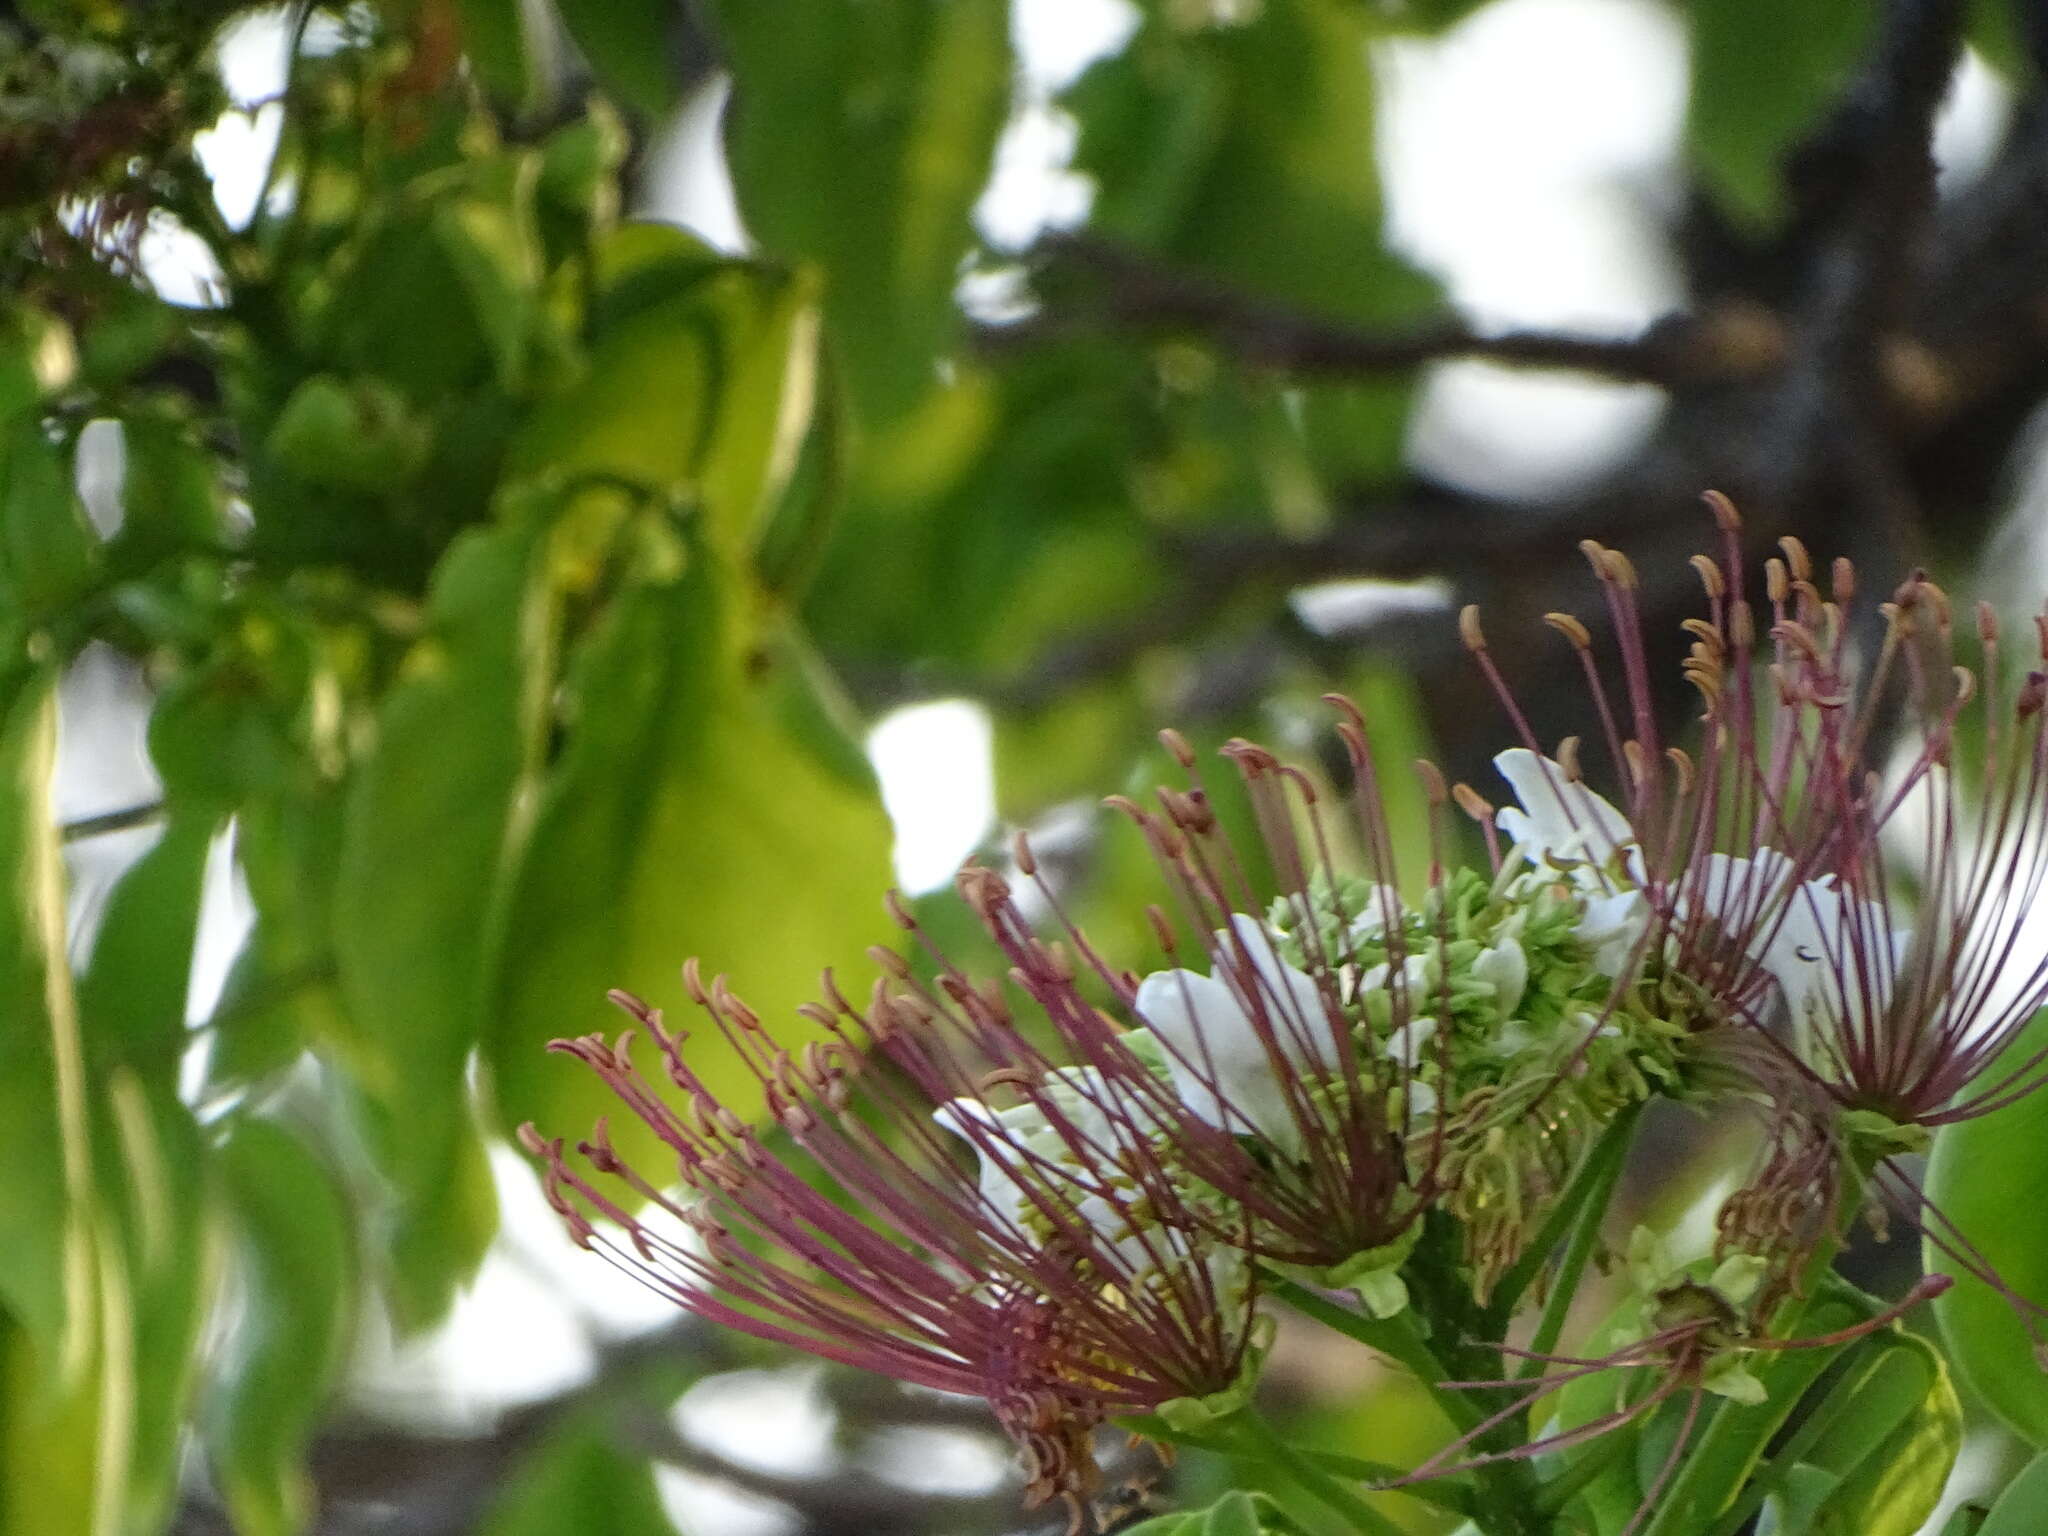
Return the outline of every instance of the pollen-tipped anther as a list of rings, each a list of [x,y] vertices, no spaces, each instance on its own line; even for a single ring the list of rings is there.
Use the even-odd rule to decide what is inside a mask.
[[[1705,592],[1710,601],[1720,601],[1725,595],[1727,582],[1719,565],[1707,555],[1696,554],[1690,558],[1690,563],[1700,579]]]
[[[1552,612],[1544,615],[1544,623],[1563,636],[1577,649],[1583,651],[1591,648],[1591,635],[1584,623],[1571,614],[1560,612]]]
[[[1169,728],[1159,733],[1159,739],[1169,753],[1178,763],[1183,770],[1192,770],[1198,765],[1198,756],[1192,747],[1179,732]]]

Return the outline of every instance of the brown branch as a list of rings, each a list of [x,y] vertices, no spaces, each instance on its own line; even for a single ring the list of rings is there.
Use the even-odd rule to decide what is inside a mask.
[[[1466,356],[1517,366],[1576,370],[1624,381],[1671,385],[1752,374],[1774,361],[1778,352],[1768,318],[1756,311],[1666,316],[1631,339],[1526,330],[1484,334],[1455,316],[1436,316],[1403,329],[1370,332],[1333,317],[1310,314],[1238,290],[1205,275],[1169,266],[1138,251],[1090,234],[1067,233],[1042,240],[1037,257],[1046,268],[1070,270],[1089,278],[1094,302],[1045,310],[1025,320],[979,327],[974,338],[982,351],[997,355],[1104,330],[1191,335],[1225,349],[1244,363],[1305,375],[1365,375],[1406,371],[1432,361]]]

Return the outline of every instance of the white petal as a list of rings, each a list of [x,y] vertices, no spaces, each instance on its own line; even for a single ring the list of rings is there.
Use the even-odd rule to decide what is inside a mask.
[[[1351,917],[1347,926],[1347,937],[1355,943],[1378,937],[1386,932],[1389,927],[1398,925],[1406,912],[1397,891],[1390,885],[1378,884],[1369,888],[1363,900],[1363,907]]]
[[[1588,898],[1573,936],[1594,949],[1594,967],[1603,975],[1618,977],[1626,967],[1652,917],[1648,900],[1639,891],[1622,891]]]
[[[1206,1124],[1238,1134],[1254,1132],[1291,1152],[1299,1149],[1299,1131],[1265,1045],[1234,991],[1221,981],[1183,969],[1156,973],[1141,980],[1135,999],[1136,1012],[1165,1047],[1175,1087],[1189,1111]]]
[[[1001,1160],[990,1156],[972,1126],[979,1125],[988,1136],[1021,1147],[1032,1130],[1045,1126],[1043,1114],[1029,1103],[998,1112],[980,1100],[958,1097],[932,1111],[932,1119],[943,1128],[974,1144],[979,1164],[979,1191],[984,1200],[1005,1220],[1014,1226],[1035,1207],[1031,1196]]]
[[[1250,915],[1233,914],[1230,932],[1215,934],[1216,978],[1233,986],[1247,1015],[1262,1009],[1283,1059],[1296,1066],[1320,1066],[1330,1029],[1320,990],[1314,979],[1281,959],[1266,928]]]
[[[1525,748],[1513,748],[1496,755],[1494,763],[1521,803],[1522,815],[1505,809],[1496,821],[1518,845],[1526,845],[1530,862],[1540,862],[1545,854],[1605,865],[1616,849],[1631,845],[1634,834],[1625,816],[1609,802],[1580,783],[1567,781],[1562,765]]]
[[[1844,896],[1830,878],[1806,882],[1795,892],[1762,957],[1763,967],[1779,982],[1796,1026],[1806,1028],[1817,1024],[1860,1025],[1888,1008],[1911,937],[1910,931],[1891,931],[1886,927],[1884,908],[1860,897]]]
[[[1411,1019],[1387,1037],[1386,1046],[1389,1057],[1411,1072],[1417,1069],[1427,1057],[1424,1050],[1437,1031],[1438,1023],[1434,1018],[1423,1016]]]
[[[1498,1004],[1504,1014],[1512,1014],[1525,993],[1529,970],[1526,952],[1514,937],[1505,937],[1497,944],[1482,950],[1472,964],[1473,975],[1494,987]]]

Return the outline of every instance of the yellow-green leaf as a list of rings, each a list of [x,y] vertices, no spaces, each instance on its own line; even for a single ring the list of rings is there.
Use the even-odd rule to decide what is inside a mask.
[[[487,934],[518,834],[518,807],[542,752],[556,621],[546,565],[546,527],[530,523],[470,531],[452,545],[435,576],[426,628],[380,708],[375,748],[354,775],[345,813],[334,901],[334,943],[340,988],[362,1048],[357,1071],[371,1104],[372,1141],[393,1196],[392,1295],[402,1325],[417,1328],[438,1319],[476,1265],[496,1227],[496,1206],[469,1110],[464,1069],[484,1029]]]
[[[309,1489],[301,1463],[305,1448],[345,1361],[356,1285],[354,1239],[350,1214],[331,1172],[298,1136],[276,1123],[245,1115],[218,1151],[235,1221],[239,1319],[215,1367],[205,1421],[214,1474],[239,1536],[289,1536],[303,1529],[309,1512]]]
[[[688,956],[702,956],[707,972],[724,972],[773,1027],[794,1026],[794,1007],[814,995],[817,970],[829,963],[864,969],[863,948],[886,935],[877,903],[888,878],[889,831],[872,785],[849,783],[842,768],[794,736],[764,672],[780,664],[752,627],[737,574],[692,540],[679,573],[658,544],[579,649],[568,680],[568,739],[546,785],[505,923],[489,1057],[503,1114],[512,1125],[531,1119],[551,1133],[578,1134],[607,1106],[590,1074],[543,1051],[549,1038],[620,1028],[623,1018],[604,1001],[607,988],[622,987],[674,1008],[681,1002],[677,969]],[[697,1030],[688,1050],[704,1080],[751,1110],[744,1069],[711,1028]]]
[[[1932,1240],[1926,1246],[1927,1269],[1950,1276],[1955,1284],[1932,1304],[1954,1368],[1963,1385],[2018,1433],[2036,1446],[2048,1446],[2048,1375],[2036,1353],[2034,1339],[2007,1299],[1972,1271],[1986,1264],[2013,1293],[2036,1305],[2048,1304],[2048,1232],[2038,1218],[2033,1195],[2048,1178],[2048,1093],[2034,1092],[1991,1114],[1945,1126],[1937,1134],[1927,1173],[1927,1199],[1974,1250],[1977,1263],[1965,1265]],[[1986,1083],[1995,1083],[2048,1047],[2048,1012],[2035,1019],[1986,1075]]]

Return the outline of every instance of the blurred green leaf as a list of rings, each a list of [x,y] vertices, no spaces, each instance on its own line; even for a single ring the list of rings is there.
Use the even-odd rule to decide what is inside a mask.
[[[346,380],[319,373],[301,383],[283,405],[265,445],[268,452],[283,467],[310,484],[373,493],[391,490],[409,480],[423,464],[428,450],[428,431],[401,394],[375,376]]]
[[[0,1416],[0,1486],[37,1489],[33,1512],[0,1506],[0,1528],[144,1535],[158,1531],[175,1488],[182,1425],[193,1382],[215,1248],[197,1127],[176,1095],[199,886],[213,825],[206,813],[171,820],[156,845],[126,872],[107,903],[86,978],[74,994],[64,948],[64,892],[47,790],[53,706],[47,679],[13,680],[0,747],[12,790],[0,831],[0,867],[13,872],[0,933],[0,1149],[13,1168],[0,1209],[0,1300],[23,1327],[12,1346]]]
[[[676,105],[680,88],[671,33],[677,18],[670,0],[574,0],[559,7],[560,17],[603,88],[657,126]]]
[[[79,1004],[95,1053],[168,1070],[174,1082],[178,1055],[186,1041],[186,1007],[206,862],[219,819],[209,811],[179,808],[169,816],[156,843],[126,871],[108,899],[79,988]]]
[[[440,201],[433,211],[434,231],[467,298],[471,318],[486,342],[500,387],[515,392],[524,386],[531,335],[537,319],[543,261],[536,211],[536,192],[541,165],[537,152],[499,154],[472,164],[463,192]]]
[[[1738,215],[1758,224],[1775,217],[1785,204],[1784,159],[1800,138],[1833,103],[1851,73],[1871,22],[1872,8],[1845,0],[1823,0],[1788,6],[1773,0],[1715,0],[1690,6],[1692,82],[1687,127],[1687,149],[1704,180]]]
[[[647,1458],[620,1450],[600,1417],[572,1419],[536,1450],[508,1481],[479,1528],[479,1536],[616,1536],[673,1536],[674,1528],[664,1512]]]
[[[1375,157],[1377,103],[1370,51],[1375,29],[1370,9],[1333,0],[1269,0],[1238,19],[1191,27],[1165,10],[1154,11],[1126,49],[1094,65],[1066,95],[1065,104],[1082,122],[1077,163],[1100,188],[1089,227],[1256,292],[1286,299],[1313,311],[1372,321],[1409,314],[1435,299],[1435,286],[1387,250],[1381,226],[1383,206]]]
[[[88,1280],[67,1278],[67,1249],[89,1256],[91,1239],[74,1201],[89,1170],[82,1063],[64,944],[64,890],[49,796],[55,737],[55,689],[49,676],[0,675],[0,866],[8,875],[0,916],[0,1152],[10,1170],[8,1198],[0,1203],[0,1301],[22,1330],[9,1351],[1,1499],[7,1490],[25,1491],[37,1473],[49,1478],[50,1499],[86,1527],[90,1519],[90,1462],[79,1467],[75,1453],[50,1468],[33,1468],[41,1437],[61,1445],[63,1418],[81,1416],[71,1383],[58,1373],[68,1329],[89,1342],[93,1323]]]
[[[230,1335],[212,1377],[205,1418],[212,1469],[239,1536],[288,1536],[303,1529],[310,1511],[302,1455],[345,1363],[356,1291],[356,1256],[351,1214],[329,1168],[298,1136],[278,1123],[244,1115],[217,1153],[234,1222],[240,1324]]]
[[[540,82],[528,27],[529,8],[519,0],[457,0],[463,50],[486,87],[497,99],[518,111],[532,105]]]
[[[212,1096],[236,1094],[279,1075],[315,1042],[348,1038],[338,992],[329,966],[285,963],[268,938],[269,927],[259,916],[236,954],[208,1025],[214,1041],[207,1060],[207,1092]]]
[[[1810,1464],[1799,1464],[1788,1470],[1783,1491],[1765,1506],[1756,1523],[1756,1536],[1805,1536],[1815,1528],[1815,1523],[1831,1506],[1841,1482],[1838,1474]]]
[[[1962,1442],[1962,1412],[1944,1362],[1932,1345],[1914,1335],[1899,1333],[1884,1338],[1873,1359],[1859,1371],[1844,1413],[1802,1460],[1823,1471],[1832,1479],[1830,1494],[1808,1528],[1818,1536],[1914,1536],[1939,1503]]]
[[[1986,1265],[2016,1297],[2036,1305],[2048,1302],[2048,1228],[2036,1219],[2028,1193],[2048,1177],[2048,1094],[2036,1092],[1992,1113],[1943,1126],[1937,1133],[1926,1176],[1926,1197],[1971,1248],[1976,1263],[1966,1266],[1930,1239],[1924,1258],[1929,1272],[1949,1275],[1955,1283],[1931,1304],[1961,1383],[2018,1434],[2036,1446],[2048,1446],[2048,1373],[2043,1372],[2031,1332],[1999,1290],[1971,1271]],[[2040,1014],[1987,1072],[1984,1081],[1994,1085],[2048,1048],[2048,1013]]]
[[[1259,1536],[1264,1526],[1260,1516],[1260,1504],[1266,1502],[1262,1497],[1234,1490],[1210,1508],[1202,1528],[1203,1536]]]
[[[0,1305],[14,1322],[0,1385],[0,1521],[6,1528],[112,1536],[121,1529],[134,1412],[132,1319],[127,1279],[97,1184],[90,1082],[66,952],[63,868],[49,795],[56,727],[55,678],[39,670],[0,678],[0,869],[8,875],[0,906],[0,1158],[8,1169],[7,1199],[0,1200]]]
[[[673,1004],[681,961],[701,954],[708,973],[723,971],[772,1027],[785,1027],[816,986],[794,955],[859,965],[864,946],[884,936],[877,903],[888,876],[889,833],[872,784],[847,782],[843,754],[791,733],[788,709],[769,700],[776,661],[745,610],[745,588],[703,543],[643,522],[634,572],[580,646],[568,673],[566,743],[548,778],[511,900],[498,972],[489,1059],[506,1121],[534,1121],[550,1133],[579,1132],[604,1110],[609,1096],[589,1073],[543,1053],[549,1038],[617,1028],[622,1018],[603,1001],[610,986]],[[691,1062],[713,1090],[752,1103],[741,1091],[750,1076],[712,1031],[694,1035]],[[829,712],[818,712],[811,730],[830,733]]]
[[[813,401],[816,336],[816,285],[812,279],[737,262],[706,262],[688,236],[658,226],[626,226],[605,243],[608,282],[593,311],[603,319],[582,382],[536,411],[511,453],[513,472],[566,484],[582,477],[612,477],[663,495],[691,494],[703,501],[713,535],[732,559],[747,555],[794,467]]]
[[[108,1302],[106,1327],[123,1327],[126,1336],[105,1346],[127,1378],[118,1389],[131,1399],[120,1529],[132,1536],[159,1536],[180,1487],[185,1429],[198,1386],[202,1335],[215,1294],[223,1251],[213,1183],[199,1127],[176,1093],[177,1057],[138,1068],[118,1066],[97,1075],[103,1109],[97,1124],[101,1178],[119,1245],[107,1261],[106,1295],[124,1295],[121,1306]],[[119,1291],[110,1289],[118,1263]]]
[[[1011,103],[1008,4],[1000,0],[722,0],[714,9],[735,79],[725,136],[739,203],[751,234],[772,254],[815,261],[826,275],[825,303],[831,354],[849,384],[856,417],[873,426],[904,413],[934,386],[936,357],[951,347],[958,322],[952,293],[973,235],[969,215],[990,173],[993,150]]]
[[[68,382],[74,355],[70,333],[56,318],[26,304],[13,304],[0,314],[0,422],[9,421],[36,403],[49,390]]]
[[[160,417],[135,416],[122,421],[122,436],[125,465],[121,498],[123,519],[109,552],[128,569],[142,571],[166,556],[196,550],[214,551],[225,541],[224,500],[214,460],[184,424]]]
[[[392,1297],[402,1326],[415,1329],[440,1318],[497,1228],[495,1203],[467,1104],[466,1064],[483,1031],[489,924],[502,895],[501,872],[516,850],[520,799],[529,792],[543,746],[555,627],[543,526],[530,522],[462,535],[444,557],[430,598],[426,629],[380,708],[375,749],[355,774],[347,802],[334,899],[334,943],[340,986],[364,1054],[358,1074],[374,1104],[380,1168],[392,1184],[396,1225],[391,1235]]]
[[[1989,1516],[1975,1530],[1975,1536],[2032,1536],[2048,1527],[2048,1452],[2036,1456],[2000,1494],[1992,1505]]]
[[[33,413],[0,426],[0,610],[10,607],[45,616],[75,598],[89,583],[98,558],[98,541],[73,490],[70,453],[51,440]]]

